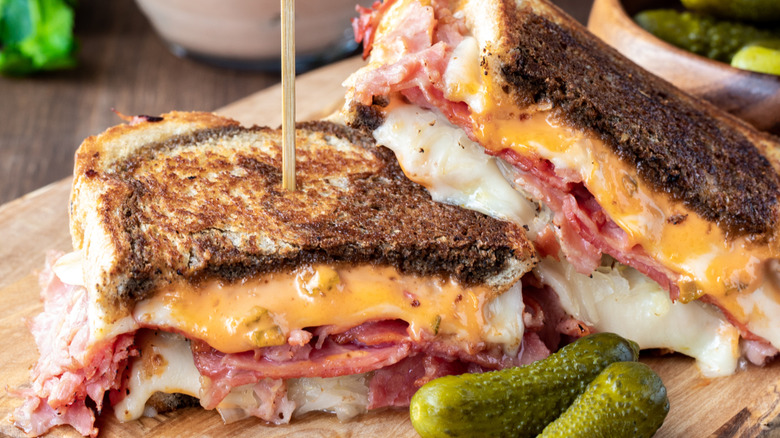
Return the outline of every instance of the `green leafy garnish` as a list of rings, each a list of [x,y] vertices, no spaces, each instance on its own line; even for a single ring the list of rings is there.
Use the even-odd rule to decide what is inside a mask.
[[[12,75],[26,75],[36,71],[69,68],[75,66],[77,45],[73,35],[74,13],[72,3],[65,0],[0,0],[0,73]]]

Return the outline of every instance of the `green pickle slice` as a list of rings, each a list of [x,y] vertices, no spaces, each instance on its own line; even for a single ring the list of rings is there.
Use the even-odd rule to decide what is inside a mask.
[[[744,47],[737,52],[732,59],[731,64],[734,67],[746,70],[776,75],[780,75],[780,41],[764,42],[752,44]]]

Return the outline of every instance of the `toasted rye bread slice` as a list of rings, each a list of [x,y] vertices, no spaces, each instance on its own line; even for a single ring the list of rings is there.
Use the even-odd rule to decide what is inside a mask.
[[[471,26],[498,43],[485,55],[483,65],[492,72],[491,76],[520,108],[541,104],[551,104],[559,117],[574,126],[592,133],[606,143],[620,159],[636,169],[640,178],[656,191],[665,193],[723,229],[730,236],[751,235],[756,239],[772,239],[777,234],[780,217],[780,159],[780,141],[775,137],[756,130],[740,120],[700,99],[692,97],[638,66],[586,30],[578,23],[545,0],[493,0],[489,2],[467,0],[476,18]]]
[[[701,99],[690,96],[638,66],[589,32],[577,22],[546,0],[450,0],[449,5],[483,47],[479,61],[483,75],[496,93],[489,98],[493,102],[508,102],[516,114],[532,113],[535,108],[549,108],[557,119],[604,142],[620,160],[636,170],[639,178],[656,193],[664,193],[720,228],[730,237],[746,236],[755,241],[769,241],[780,237],[780,139],[756,129]],[[351,126],[370,131],[382,124],[383,96],[375,96],[372,107],[351,102],[347,116]],[[393,24],[379,25],[387,33]],[[394,20],[394,14],[386,14],[383,19]]]
[[[233,280],[317,262],[386,264],[412,274],[451,276],[466,284],[488,284],[499,294],[511,286],[536,263],[532,247],[520,227],[459,208],[433,202],[425,189],[405,177],[390,150],[375,146],[370,138],[344,126],[323,122],[300,123],[297,133],[297,191],[292,192],[281,189],[281,131],[262,127],[242,128],[237,122],[213,114],[171,112],[158,120],[118,126],[85,140],[77,152],[71,207],[71,227],[74,248],[83,250],[85,285],[107,314],[119,317],[161,286],[176,281],[197,281],[206,277]]]

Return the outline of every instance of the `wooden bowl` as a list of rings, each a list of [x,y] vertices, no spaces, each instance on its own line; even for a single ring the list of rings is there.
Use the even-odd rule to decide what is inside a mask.
[[[672,8],[681,7],[678,0],[595,0],[588,22],[589,30],[636,63],[685,91],[708,100],[717,106],[747,121],[760,129],[780,135],[780,76],[745,71],[680,49],[657,38],[637,25],[631,17],[642,10],[654,8]]]

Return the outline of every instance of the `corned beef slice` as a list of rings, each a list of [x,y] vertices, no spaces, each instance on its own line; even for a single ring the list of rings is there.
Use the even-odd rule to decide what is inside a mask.
[[[40,356],[32,371],[32,388],[20,392],[27,400],[14,414],[15,424],[27,432],[38,435],[57,425],[70,424],[84,435],[96,436],[97,430],[94,426],[94,414],[86,405],[87,396],[99,411],[102,407],[104,396],[107,391],[119,389],[128,358],[138,353],[132,348],[133,336],[126,334],[113,339],[95,348],[87,349],[89,334],[87,319],[87,294],[85,288],[63,284],[52,270],[52,266],[62,254],[50,253],[47,257],[46,267],[40,275],[41,294],[45,310],[35,318],[30,325]]]

